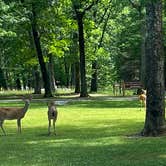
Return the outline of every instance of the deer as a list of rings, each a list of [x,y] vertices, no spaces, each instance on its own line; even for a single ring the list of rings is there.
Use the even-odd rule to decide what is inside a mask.
[[[21,119],[23,119],[29,107],[30,103],[30,102],[32,98],[33,97],[30,96],[26,97],[22,97],[23,102],[24,100],[25,106],[21,108],[15,107],[0,107],[0,126],[5,136],[6,134],[6,133],[3,127],[3,124],[5,120],[17,120],[17,123],[18,133],[21,133]]]
[[[55,102],[54,101],[50,101],[48,104],[48,113],[47,111],[48,117],[48,135],[52,134],[51,133],[51,119],[53,123],[54,134],[56,135],[55,127],[55,123],[57,119],[58,113],[57,109],[56,108]]]
[[[145,109],[146,107],[146,90],[142,89],[138,89],[137,92],[139,100],[140,100],[141,106],[140,111],[141,109],[143,106],[143,104]]]

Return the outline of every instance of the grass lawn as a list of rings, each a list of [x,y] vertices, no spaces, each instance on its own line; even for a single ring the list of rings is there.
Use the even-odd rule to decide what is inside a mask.
[[[43,102],[39,103],[32,102],[31,106],[22,122],[22,135],[17,135],[16,121],[5,121],[4,127],[7,133],[7,136],[2,136],[1,130],[0,143],[0,166],[166,166],[166,137],[146,138],[132,138],[126,136],[139,132],[143,128],[145,112],[139,110],[139,105],[138,101],[103,101],[79,101],[70,103],[63,106],[58,106],[58,111],[59,115],[57,123],[57,136],[52,135],[47,137],[47,105]],[[1,103],[0,106],[22,106],[18,103],[13,103],[9,104],[5,103]]]

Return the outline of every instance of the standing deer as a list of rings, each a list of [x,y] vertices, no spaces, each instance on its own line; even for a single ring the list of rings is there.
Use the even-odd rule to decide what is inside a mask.
[[[48,126],[48,135],[52,134],[51,133],[51,118],[53,121],[53,125],[54,133],[56,136],[55,127],[55,123],[57,119],[58,114],[55,103],[56,102],[52,101],[48,103],[48,123],[49,121]]]
[[[5,131],[3,127],[3,124],[4,120],[17,120],[18,133],[21,133],[21,119],[24,118],[25,115],[29,107],[30,103],[30,102],[32,98],[30,95],[28,98],[22,97],[22,99],[25,103],[25,106],[23,108],[11,107],[1,107],[0,110],[0,126],[4,134],[5,135],[6,135]]]
[[[144,105],[145,110],[146,108],[146,90],[140,89],[139,88],[137,92],[138,96],[139,100],[140,100],[141,106],[140,111],[143,106]]]

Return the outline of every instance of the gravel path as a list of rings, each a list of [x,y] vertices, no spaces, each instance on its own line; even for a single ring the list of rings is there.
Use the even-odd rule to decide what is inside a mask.
[[[99,96],[97,97],[80,98],[71,98],[55,99],[57,98],[53,99],[32,99],[32,101],[37,102],[49,102],[51,100],[55,100],[56,104],[59,105],[64,105],[68,103],[68,102],[79,101],[92,101],[96,100],[111,101],[129,101],[138,100],[138,97],[136,96],[127,97],[107,96]],[[0,103],[18,102],[23,100],[20,99],[2,99],[1,98]]]

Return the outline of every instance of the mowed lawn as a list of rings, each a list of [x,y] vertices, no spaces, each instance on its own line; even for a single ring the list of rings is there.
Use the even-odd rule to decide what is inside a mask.
[[[72,102],[62,106],[57,106],[59,114],[57,124],[57,135],[47,136],[47,107],[45,102],[32,102],[30,107],[25,117],[22,121],[22,135],[17,134],[16,121],[5,121],[4,127],[7,133],[7,136],[3,136],[0,130],[0,166],[166,166],[166,137],[144,138],[140,138],[129,136],[141,131],[143,127],[145,114],[144,110],[140,111],[138,101],[84,101]],[[0,106],[22,106],[21,102],[9,104],[1,103]]]

